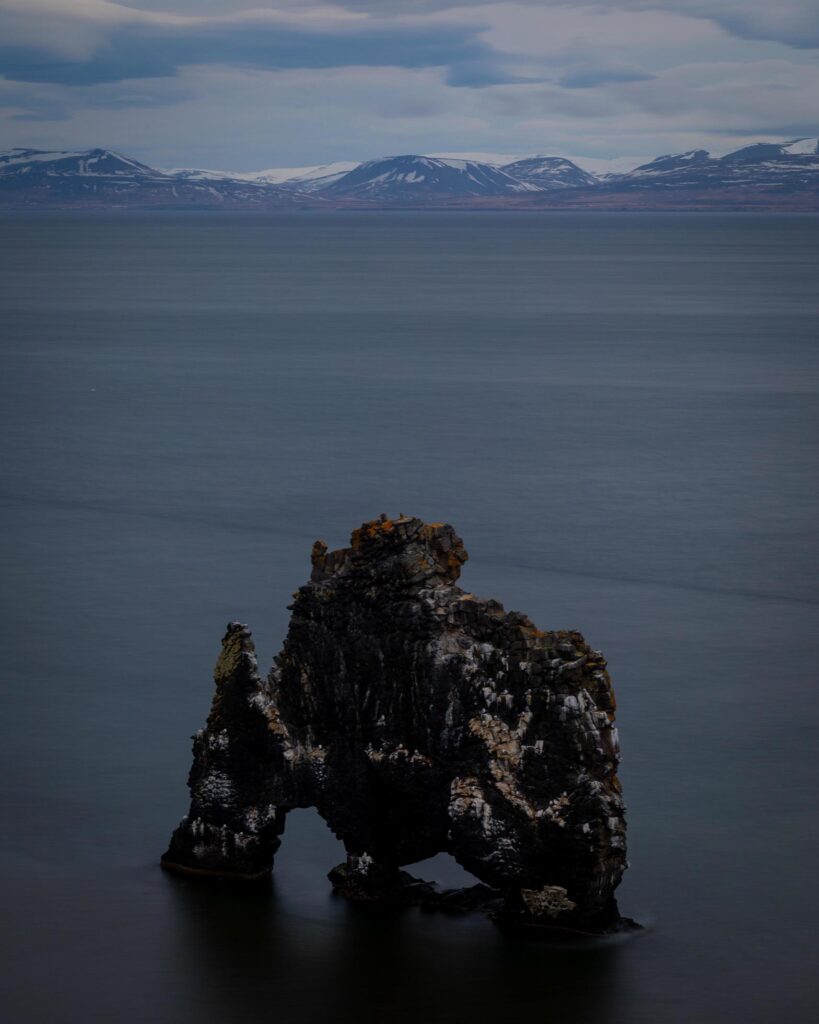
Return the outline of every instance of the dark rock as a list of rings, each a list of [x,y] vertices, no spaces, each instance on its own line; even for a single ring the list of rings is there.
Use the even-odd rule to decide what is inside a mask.
[[[373,520],[352,533],[351,548],[330,552],[322,541],[313,545],[311,581],[296,591],[288,637],[266,681],[259,676],[250,632],[241,623],[230,623],[216,669],[216,693],[206,727],[194,739],[190,811],[175,832],[162,862],[167,868],[255,879],[270,871],[288,809],[314,806],[346,847],[349,860],[329,875],[336,889],[353,900],[458,909],[492,905],[500,921],[601,932],[617,929],[621,922],[613,893],[626,866],[624,810],[616,770],[619,758],[612,689],[603,658],[576,632],[541,632],[525,616],[463,592],[455,583],[468,554],[451,526],[405,517]],[[445,850],[486,885],[443,893],[399,869]]]

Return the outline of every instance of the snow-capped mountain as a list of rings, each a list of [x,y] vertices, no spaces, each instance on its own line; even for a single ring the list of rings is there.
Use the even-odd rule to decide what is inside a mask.
[[[162,170],[110,150],[62,151],[19,149],[0,152],[0,204],[7,207],[64,206],[265,209],[320,208],[367,205],[454,206],[485,205],[550,208],[681,208],[695,204],[698,208],[819,209],[819,141],[814,137],[752,144],[719,156],[701,149],[661,156],[625,171],[593,171],[566,157],[538,156],[518,159],[502,166],[474,159],[412,155],[388,157],[359,164],[348,162],[241,172],[178,168]]]
[[[435,197],[470,197],[512,195],[535,191],[536,187],[515,178],[499,168],[474,161],[435,158],[416,155],[403,155],[365,162],[320,190],[322,196],[342,196],[359,199],[399,200]]]
[[[0,174],[5,178],[10,176],[43,177],[103,177],[120,179],[133,178],[153,179],[162,176],[162,172],[153,169],[131,158],[103,149],[95,149],[88,151],[47,151],[17,148],[0,154]]]
[[[761,143],[742,148],[723,156],[719,161],[721,168],[728,173],[734,184],[752,183],[794,189],[798,189],[815,184],[819,175],[819,141],[815,138],[805,138],[783,143]]]
[[[594,186],[599,183],[596,176],[582,169],[569,159],[561,157],[537,156],[518,160],[503,166],[502,170],[518,180],[528,183],[536,188],[545,190]]]
[[[676,154],[669,154],[661,156],[626,173],[622,178],[632,180],[645,179],[674,178],[691,174],[692,170],[697,174],[704,166],[715,162],[707,150],[694,150]]]
[[[196,172],[171,173],[153,168],[132,158],[104,149],[84,151],[46,151],[31,149],[14,149],[0,154],[0,203],[22,206],[53,205],[65,206],[92,205],[109,207],[136,206],[212,207],[222,205],[292,205],[292,199],[269,185],[252,181],[240,181],[230,177],[198,178]]]
[[[608,177],[607,182],[608,187],[651,189],[679,188],[686,189],[741,187],[774,187],[797,190],[819,184],[819,144],[815,138],[804,138],[781,143],[757,143],[717,157],[702,149],[659,157],[623,175]]]
[[[780,161],[795,167],[797,158],[803,165],[810,163],[816,166],[817,162],[816,158],[819,153],[819,138],[803,138],[781,143],[757,143],[726,154],[722,159],[733,162],[754,163],[773,161]]]

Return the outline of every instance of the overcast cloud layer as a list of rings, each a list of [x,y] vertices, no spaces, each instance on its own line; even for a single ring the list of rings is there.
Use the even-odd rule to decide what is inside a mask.
[[[550,0],[457,3],[447,0],[133,0],[0,0],[0,147],[86,148],[98,145],[120,150],[157,166],[201,166],[239,170],[301,165],[406,152],[475,151],[521,154],[540,152],[594,157],[647,156],[699,147],[721,152],[754,141],[816,135],[819,112],[819,19],[815,0],[604,0],[593,3],[563,3]]]

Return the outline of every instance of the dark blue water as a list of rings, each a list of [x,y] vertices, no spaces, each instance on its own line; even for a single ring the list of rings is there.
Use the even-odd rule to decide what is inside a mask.
[[[812,1021],[815,1004],[818,593],[816,589],[819,219],[731,215],[305,214],[292,217],[193,216],[5,219],[0,224],[3,630],[0,877],[3,885],[2,1015],[9,1024],[243,1024],[247,1022],[563,1022],[715,1024]],[[307,576],[313,539],[344,545],[351,528],[383,511],[452,521],[471,552],[463,585],[528,613],[544,628],[578,628],[607,655],[617,690],[632,864],[619,894],[622,910],[652,926],[638,940],[566,949],[508,939],[481,918],[364,914],[332,898],[324,873],[342,857],[336,840],[310,811],[291,815],[270,891],[195,884],[162,874],[156,862],[185,807],[190,734],[203,723],[212,693],[211,673],[225,621],[236,617],[251,623],[266,664],[285,634],[289,595]],[[449,882],[460,870],[442,857],[420,873]]]

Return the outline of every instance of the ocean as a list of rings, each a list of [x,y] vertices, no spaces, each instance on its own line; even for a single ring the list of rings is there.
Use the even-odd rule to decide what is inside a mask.
[[[9,1024],[300,1024],[354,1020],[382,1024],[477,1024],[500,1021],[617,1024],[799,1024],[816,1014],[818,619],[816,441],[819,382],[819,217],[732,214],[310,212],[273,216],[216,214],[4,215],[0,223],[3,632],[0,867],[3,886],[1,1017]],[[621,911],[646,925],[638,937],[570,945],[508,937],[482,917],[367,912],[334,898],[325,874],[344,852],[314,811],[292,813],[269,888],[203,884],[162,873],[157,862],[186,807],[191,735],[206,719],[219,640],[228,619],[249,622],[265,669],[283,640],[292,592],[308,578],[312,541],[345,546],[353,527],[384,512],[452,522],[470,551],[461,585],[530,615],[542,629],[578,628],[608,659],[617,695],[631,866],[618,893]],[[444,854],[413,871],[455,885],[466,874]]]

